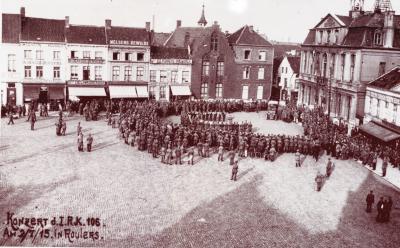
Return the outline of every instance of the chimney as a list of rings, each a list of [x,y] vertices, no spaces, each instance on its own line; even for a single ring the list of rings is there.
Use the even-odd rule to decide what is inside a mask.
[[[21,7],[20,10],[20,15],[23,19],[25,16],[25,7]]]
[[[384,13],[384,47],[387,48],[391,48],[393,47],[394,39],[394,30],[395,32],[394,23],[394,18],[395,12],[393,11],[387,11],[385,12]]]
[[[176,28],[180,28],[182,24],[182,21],[181,20],[177,20],[176,27]]]
[[[65,28],[69,28],[70,26],[69,20],[69,16],[65,16]]]
[[[111,20],[110,19],[106,19],[105,22],[105,28],[107,29],[111,29]]]
[[[146,31],[149,32],[150,32],[151,28],[151,23],[150,22],[146,22],[145,25]]]

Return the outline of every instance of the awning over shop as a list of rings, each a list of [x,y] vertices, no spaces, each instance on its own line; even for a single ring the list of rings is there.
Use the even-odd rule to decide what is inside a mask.
[[[36,85],[24,85],[23,88],[23,95],[25,100],[29,99],[30,100],[35,100],[39,98],[40,86]]]
[[[394,140],[400,138],[400,134],[398,134],[390,130],[376,124],[372,122],[370,122],[361,126],[360,125],[360,130],[361,130],[366,133],[381,140],[385,142],[389,142]]]
[[[186,86],[171,86],[172,95],[177,96],[191,96],[192,94],[190,90],[189,86],[185,85]]]
[[[137,97],[140,98],[148,98],[149,96],[149,95],[148,91],[147,86],[136,86]]]
[[[136,87],[134,86],[109,86],[110,96],[110,98],[137,98],[136,89]]]
[[[101,87],[69,87],[68,89],[70,98],[86,96],[96,96],[105,97],[106,95],[105,89]]]
[[[50,86],[49,89],[49,96],[51,100],[57,100],[64,99],[64,86]]]

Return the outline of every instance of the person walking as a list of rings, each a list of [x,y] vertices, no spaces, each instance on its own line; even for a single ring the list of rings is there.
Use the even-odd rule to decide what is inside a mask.
[[[380,197],[380,199],[377,204],[377,208],[378,214],[376,218],[377,223],[378,222],[382,222],[383,214],[383,207],[384,201],[383,197]]]
[[[327,178],[329,178],[333,170],[333,164],[330,157],[329,159],[328,157],[328,161],[326,169],[326,174]]]
[[[10,125],[10,122],[13,126],[14,124],[14,119],[13,114],[11,111],[9,114],[9,118],[8,125]]]
[[[295,163],[296,167],[301,167],[301,155],[298,149],[297,152],[295,154]]]
[[[218,149],[218,161],[223,161],[223,147],[221,144]]]
[[[238,161],[235,161],[235,162],[232,168],[231,180],[237,181],[235,180],[237,180],[238,166]]]
[[[372,189],[368,195],[367,194],[366,200],[367,206],[366,211],[367,213],[371,213],[372,205],[374,202],[374,195]]]
[[[32,111],[30,115],[31,130],[33,131],[34,130],[34,126],[36,121],[36,116],[34,111]]]
[[[82,133],[80,133],[78,137],[77,143],[78,145],[78,150],[79,152],[83,152],[83,138],[84,138]]]
[[[382,164],[382,177],[385,177],[386,175],[388,164],[389,159],[387,158],[389,157],[385,156]]]

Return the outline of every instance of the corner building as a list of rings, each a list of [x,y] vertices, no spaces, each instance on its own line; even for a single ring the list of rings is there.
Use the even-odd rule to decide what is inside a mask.
[[[351,0],[352,7],[347,16],[328,14],[310,31],[302,46],[300,73],[300,85],[298,103],[306,105],[321,106],[335,118],[340,119],[352,126],[362,124],[364,116],[364,106],[366,94],[366,84],[388,71],[400,63],[400,16],[395,14],[391,7],[390,1],[376,0],[374,11],[364,11],[364,0]]]

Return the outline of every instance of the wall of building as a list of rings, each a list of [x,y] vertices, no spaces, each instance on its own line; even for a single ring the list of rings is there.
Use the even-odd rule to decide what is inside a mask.
[[[368,87],[367,89],[365,103],[365,120],[370,121],[374,119],[385,120],[398,126],[400,126],[400,94],[385,90],[381,89],[383,90]]]

